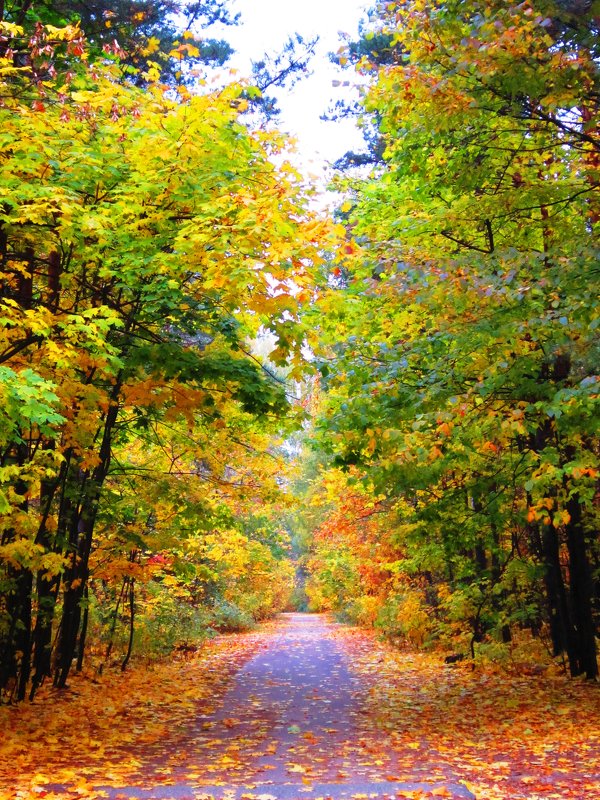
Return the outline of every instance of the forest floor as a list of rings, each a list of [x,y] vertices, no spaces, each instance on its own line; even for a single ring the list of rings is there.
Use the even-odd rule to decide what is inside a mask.
[[[0,800],[101,798],[146,798],[282,800],[341,798],[476,798],[480,800],[600,800],[600,687],[554,674],[538,675],[446,664],[440,655],[397,649],[377,640],[373,633],[335,624],[320,615],[287,614],[251,633],[218,637],[193,656],[97,677],[74,676],[69,690],[59,693],[45,687],[33,704],[0,708]]]

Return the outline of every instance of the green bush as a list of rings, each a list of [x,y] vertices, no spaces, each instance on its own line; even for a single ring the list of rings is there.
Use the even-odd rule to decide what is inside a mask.
[[[211,627],[220,632],[241,632],[250,630],[255,627],[255,622],[252,616],[248,612],[241,609],[236,605],[222,599],[215,601],[210,613],[211,619]]]
[[[179,645],[197,645],[213,635],[211,611],[204,606],[193,606],[165,592],[160,592],[159,596],[154,598],[154,602],[141,609],[136,621],[135,644],[135,652],[146,655],[161,654],[168,654]],[[126,626],[121,627],[121,638],[126,634]]]

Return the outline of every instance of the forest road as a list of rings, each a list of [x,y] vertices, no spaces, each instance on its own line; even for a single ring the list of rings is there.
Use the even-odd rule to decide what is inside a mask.
[[[304,800],[367,797],[395,798],[426,797],[474,799],[472,793],[462,786],[456,775],[430,777],[431,765],[420,764],[416,753],[413,774],[396,774],[393,752],[368,703],[369,688],[363,678],[351,672],[352,657],[342,634],[343,628],[322,615],[291,613],[282,615],[275,629],[266,638],[259,652],[239,670],[216,711],[198,717],[190,726],[176,752],[166,752],[161,764],[144,766],[144,787],[105,788],[109,798],[155,798],[251,800]]]

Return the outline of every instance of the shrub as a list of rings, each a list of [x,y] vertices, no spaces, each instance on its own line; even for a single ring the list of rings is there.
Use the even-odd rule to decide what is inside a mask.
[[[415,646],[422,646],[432,633],[433,629],[430,613],[421,592],[408,588],[401,594],[390,595],[378,612],[375,627],[381,630],[385,636],[402,638]]]
[[[255,626],[255,622],[253,618],[248,612],[241,609],[235,604],[222,599],[215,601],[210,613],[211,619],[211,627],[220,632],[241,632],[250,630]]]

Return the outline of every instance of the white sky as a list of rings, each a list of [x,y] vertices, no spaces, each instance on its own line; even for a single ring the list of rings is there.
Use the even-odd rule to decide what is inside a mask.
[[[332,86],[334,80],[353,80],[352,72],[343,75],[328,59],[327,52],[336,51],[343,44],[339,34],[345,33],[355,40],[360,19],[366,17],[366,10],[374,4],[374,0],[278,0],[230,0],[231,12],[241,12],[240,25],[222,30],[222,37],[229,41],[236,52],[230,64],[240,70],[241,75],[249,74],[250,60],[259,60],[265,52],[276,53],[293,33],[299,33],[308,41],[316,35],[320,37],[317,55],[310,66],[314,74],[298,82],[288,94],[277,94],[282,114],[277,126],[296,138],[301,163],[307,171],[322,174],[326,164],[334,161],[350,149],[360,149],[363,140],[352,119],[325,123],[319,118],[336,100],[350,97],[350,89]]]

